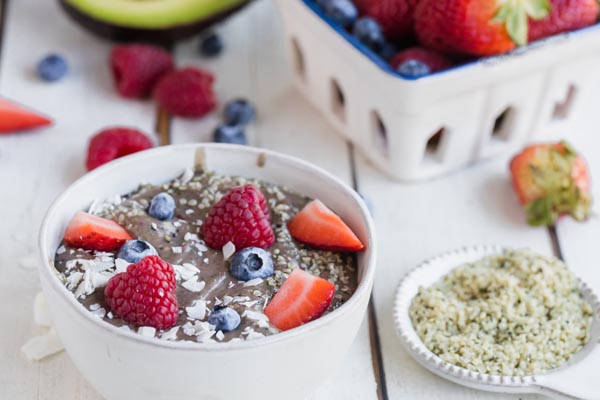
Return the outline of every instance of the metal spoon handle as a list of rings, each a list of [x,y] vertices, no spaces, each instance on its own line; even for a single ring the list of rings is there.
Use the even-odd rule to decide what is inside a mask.
[[[600,345],[596,344],[585,357],[583,357],[566,368],[536,378],[536,382],[540,387],[542,393],[554,398],[574,400],[600,400]]]

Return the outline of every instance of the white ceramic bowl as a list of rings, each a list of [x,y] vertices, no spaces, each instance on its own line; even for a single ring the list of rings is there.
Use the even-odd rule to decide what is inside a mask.
[[[84,176],[69,187],[51,206],[42,224],[39,241],[42,262],[40,272],[42,284],[56,329],[69,355],[86,379],[108,400],[155,399],[167,400],[300,399],[314,391],[335,369],[352,343],[364,317],[372,287],[375,267],[376,245],[373,223],[365,204],[353,190],[327,172],[298,159],[265,150],[233,145],[198,144],[164,147],[140,153],[114,161]],[[53,265],[54,254],[70,219],[77,210],[84,210],[96,199],[103,199],[129,192],[141,182],[163,183],[172,179],[199,162],[218,173],[259,178],[274,183],[284,185],[295,191],[314,198],[318,197],[339,214],[367,246],[367,250],[358,254],[359,284],[353,296],[336,311],[301,327],[265,338],[247,342],[206,344],[187,342],[170,342],[148,338],[121,330],[95,317],[78,302],[59,280]]]

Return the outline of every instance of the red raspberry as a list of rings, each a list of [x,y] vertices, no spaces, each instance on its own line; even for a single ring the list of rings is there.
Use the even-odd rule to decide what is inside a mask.
[[[429,66],[432,73],[449,68],[453,65],[451,61],[444,56],[432,50],[421,47],[412,47],[395,54],[390,63],[393,68],[396,69],[405,62],[411,60],[419,61]]]
[[[157,256],[147,256],[138,263],[129,265],[126,271],[118,274],[111,278],[105,288],[104,292],[107,303],[112,313],[126,321],[138,326],[151,326],[157,329],[167,329],[172,327],[176,324],[178,317],[178,303],[176,295],[176,280],[173,267],[168,263]]]
[[[207,245],[215,249],[220,249],[230,240],[238,250],[248,247],[259,247],[265,249],[271,246],[275,240],[266,199],[260,190],[251,184],[246,186],[234,188],[210,209],[202,228],[203,239]]]
[[[110,57],[110,62],[114,80],[117,89],[120,94],[125,97],[131,98],[148,97],[151,93],[153,88],[160,78],[174,67],[172,56],[166,51],[160,48],[146,45],[133,44],[116,46],[112,49]]]
[[[121,127],[115,127],[103,130],[93,136],[89,143],[86,165],[88,170],[92,170],[100,166],[117,158],[154,147],[152,141],[144,134],[136,129]]]
[[[201,117],[214,110],[217,104],[216,98],[212,88],[214,80],[213,74],[197,68],[189,67],[172,72],[161,79],[154,89],[154,97],[161,106],[170,114],[185,117]]]

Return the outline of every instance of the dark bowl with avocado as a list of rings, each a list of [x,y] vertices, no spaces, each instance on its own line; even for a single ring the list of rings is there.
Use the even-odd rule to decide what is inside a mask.
[[[63,8],[71,18],[88,30],[99,36],[113,41],[124,42],[139,41],[157,43],[166,45],[193,36],[228,17],[248,4],[253,0],[58,0]]]

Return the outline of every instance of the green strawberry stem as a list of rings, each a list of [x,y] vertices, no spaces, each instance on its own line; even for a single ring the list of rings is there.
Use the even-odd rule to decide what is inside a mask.
[[[522,46],[528,44],[529,18],[536,20],[541,20],[546,18],[550,15],[551,9],[551,5],[550,0],[502,0],[497,12],[492,21],[499,23],[504,23],[507,31],[510,37],[517,45]]]

